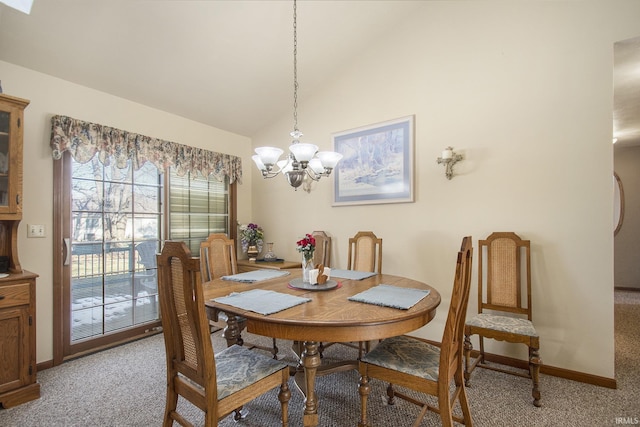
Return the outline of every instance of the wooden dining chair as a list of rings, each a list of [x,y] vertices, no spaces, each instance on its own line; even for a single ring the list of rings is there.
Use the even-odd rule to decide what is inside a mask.
[[[321,264],[325,267],[331,267],[331,238],[326,232],[322,231],[313,231],[311,234],[314,238],[316,242],[316,247],[314,253],[313,262],[314,266]]]
[[[541,361],[539,354],[539,337],[532,322],[531,296],[530,241],[521,239],[518,235],[512,232],[494,232],[484,240],[479,240],[478,287],[478,314],[466,322],[465,329],[465,381],[469,386],[471,374],[476,367],[482,367],[531,379],[533,384],[532,395],[534,399],[533,403],[536,407],[540,407],[539,372]],[[528,368],[525,372],[509,370],[488,364],[485,359],[484,338],[490,338],[511,343],[521,343],[527,345],[529,352]],[[471,360],[472,344],[470,338],[478,334],[480,346],[479,355],[472,364]]]
[[[348,258],[348,262],[347,269],[366,272],[375,272],[381,275],[382,269],[382,238],[378,238],[372,231],[359,231],[355,236],[349,239]]]
[[[233,240],[228,238],[226,234],[220,233],[212,233],[208,237],[200,246],[200,272],[202,282],[210,281],[221,277],[238,273],[235,244]],[[258,348],[270,352],[276,360],[279,349],[278,350],[276,339],[272,338],[272,347],[246,342],[247,348]],[[246,318],[237,317],[238,325],[240,330],[246,328]],[[244,340],[240,334],[235,342],[239,345],[245,345]],[[220,313],[218,318],[226,323],[227,318],[224,313]],[[213,327],[219,327],[214,322],[210,322]]]
[[[468,236],[463,239],[461,249],[457,256],[455,275],[450,304],[441,345],[435,346],[420,338],[405,336],[401,336],[385,339],[359,361],[360,380],[359,385],[359,393],[361,397],[361,414],[360,427],[370,426],[367,417],[368,397],[370,393],[370,379],[375,378],[389,383],[387,390],[387,403],[393,406],[397,397],[420,406],[422,410],[413,426],[418,426],[429,410],[440,414],[442,426],[452,426],[454,421],[472,427],[472,421],[463,376],[463,329],[470,290],[472,255],[472,239]],[[434,407],[413,397],[395,390],[396,385],[437,397],[439,407]],[[462,417],[453,415],[453,410],[457,400],[462,412]],[[451,394],[452,380],[454,386]]]
[[[202,287],[198,285],[196,276],[199,272],[199,259],[193,258],[185,243],[168,241],[157,258],[159,278],[159,291],[166,356],[167,384],[166,406],[163,422],[164,427],[172,426],[174,421],[183,426],[193,426],[191,422],[177,411],[178,396],[189,401],[204,412],[204,426],[217,426],[219,420],[234,412],[236,419],[242,406],[276,387],[280,388],[278,398],[281,404],[283,426],[288,426],[288,404],[291,394],[288,386],[289,374],[289,365],[236,345],[225,349],[215,355],[208,326]]]
[[[367,272],[375,272],[381,275],[382,265],[382,238],[378,238],[372,231],[358,231],[354,237],[349,238],[348,257],[347,269],[351,270]],[[359,358],[370,349],[370,342],[362,341],[357,343],[353,342],[338,343],[332,342],[324,343],[320,343],[318,348],[319,354],[323,357],[324,350],[335,344],[339,344],[357,349]]]
[[[237,274],[238,272],[235,245],[234,241],[228,238],[226,234],[218,233],[211,233],[208,237],[200,246],[200,256],[201,278],[203,282],[210,281],[223,276]]]

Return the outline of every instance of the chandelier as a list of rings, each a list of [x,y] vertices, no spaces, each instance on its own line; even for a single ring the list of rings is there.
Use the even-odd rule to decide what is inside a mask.
[[[294,127],[290,135],[293,139],[289,147],[289,154],[284,160],[280,160],[283,150],[276,147],[259,147],[255,149],[256,154],[252,158],[264,178],[272,178],[282,173],[286,178],[289,184],[296,189],[306,181],[309,185],[304,186],[305,191],[310,192],[310,183],[324,177],[328,177],[342,157],[341,153],[326,151],[318,151],[318,146],[313,144],[299,142],[303,134],[298,128],[297,111],[297,94],[298,90],[297,71],[297,25],[296,0],[293,1],[293,74],[294,78],[293,109]]]

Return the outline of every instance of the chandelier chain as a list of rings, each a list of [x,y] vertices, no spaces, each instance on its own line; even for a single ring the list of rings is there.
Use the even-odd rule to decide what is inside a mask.
[[[296,0],[294,0],[293,5],[293,63],[294,85],[294,102],[293,106],[294,130],[296,132],[298,132],[297,107],[297,93],[298,89],[297,70],[297,19],[296,4]]]
[[[300,137],[304,135],[298,130],[298,91],[297,54],[297,1],[293,0],[293,110],[294,128],[290,135],[293,139],[290,144],[286,160],[280,161],[283,150],[275,147],[259,147],[255,149],[256,154],[252,158],[264,178],[272,178],[280,174],[285,176],[290,186],[296,189],[301,186],[305,191],[310,192],[312,183],[330,175],[342,157],[341,153],[325,151],[320,153],[316,144],[305,143],[301,144]]]

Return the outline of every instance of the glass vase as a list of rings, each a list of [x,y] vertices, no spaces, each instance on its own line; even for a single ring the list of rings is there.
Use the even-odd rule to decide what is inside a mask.
[[[308,259],[303,253],[302,258],[302,279],[304,283],[310,283],[309,274],[310,270],[314,269],[313,262],[313,255],[311,255]]]
[[[264,256],[264,261],[270,262],[274,262],[277,261],[277,257],[275,253],[273,251],[273,247],[274,243],[270,242],[268,243],[267,244],[267,251]]]

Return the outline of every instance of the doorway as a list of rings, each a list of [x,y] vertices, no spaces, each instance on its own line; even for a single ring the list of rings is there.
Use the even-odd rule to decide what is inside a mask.
[[[619,180],[624,202],[623,221],[614,238],[614,288],[640,290],[640,265],[637,261],[640,255],[640,167],[640,98],[640,36],[614,43],[614,90],[613,113],[613,137],[615,142],[613,146],[614,171]]]

